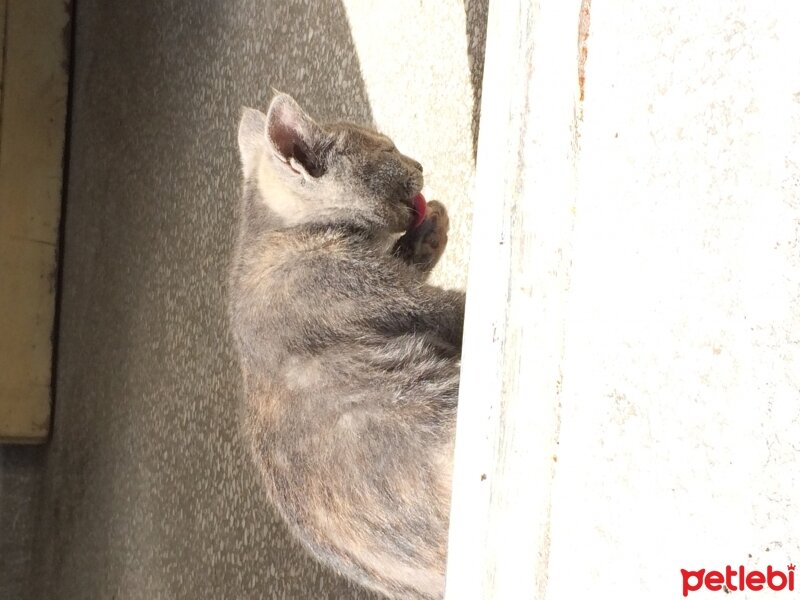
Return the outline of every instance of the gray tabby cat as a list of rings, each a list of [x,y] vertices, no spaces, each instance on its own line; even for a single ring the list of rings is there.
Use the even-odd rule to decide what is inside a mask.
[[[465,295],[424,283],[445,247],[448,222],[444,206],[421,197],[422,165],[399,152],[385,135],[348,123],[318,125],[287,94],[274,97],[267,114],[246,108],[239,127],[239,147],[245,177],[239,239],[232,270],[230,316],[242,367],[246,397],[245,433],[269,496],[295,534],[319,560],[352,579],[392,598],[433,599],[443,597],[453,447]]]

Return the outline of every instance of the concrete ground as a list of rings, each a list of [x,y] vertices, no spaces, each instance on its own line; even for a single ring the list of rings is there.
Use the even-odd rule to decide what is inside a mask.
[[[295,598],[369,598],[308,559],[265,503],[236,431],[240,382],[225,317],[227,267],[233,245],[239,178],[235,133],[241,105],[266,108],[272,87],[291,93],[317,118],[371,121],[425,165],[429,196],[443,200],[451,211],[451,247],[435,278],[443,285],[464,286],[470,214],[468,196],[472,184],[487,1],[414,2],[213,0],[169,1],[86,0],[77,4],[76,36],[55,415],[52,441],[47,448],[0,450],[0,531],[4,531],[0,575],[1,597],[26,599]]]

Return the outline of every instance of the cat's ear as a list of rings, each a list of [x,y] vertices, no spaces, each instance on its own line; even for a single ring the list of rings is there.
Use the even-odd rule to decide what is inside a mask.
[[[263,153],[266,146],[266,127],[267,117],[259,111],[251,108],[244,107],[238,130],[238,143],[242,165],[245,176],[250,176],[257,163],[259,156]]]
[[[305,178],[316,178],[324,173],[325,167],[321,150],[325,135],[321,128],[303,111],[293,98],[286,94],[278,94],[272,99],[266,118],[267,140],[274,154],[286,167],[288,171]]]

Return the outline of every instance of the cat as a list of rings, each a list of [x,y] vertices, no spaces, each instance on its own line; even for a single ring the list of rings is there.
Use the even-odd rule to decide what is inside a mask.
[[[448,216],[443,204],[422,197],[423,166],[399,152],[387,136],[350,123],[317,124],[288,94],[276,94],[266,114],[245,108],[237,134],[244,178],[239,237],[231,270],[229,314],[242,370],[245,394],[244,433],[268,496],[295,535],[316,558],[347,577],[390,598],[430,600],[443,597],[454,438],[465,294],[432,286],[425,281],[447,245]]]

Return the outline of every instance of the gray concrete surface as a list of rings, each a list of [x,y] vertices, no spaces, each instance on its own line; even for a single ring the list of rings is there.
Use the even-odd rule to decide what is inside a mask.
[[[41,497],[39,493],[43,472],[42,465],[47,449],[43,447],[29,446],[0,446],[0,600],[23,598],[28,591],[33,560],[32,547],[37,531],[39,501]]]
[[[424,161],[433,192],[450,205],[453,224],[450,257],[437,278],[456,286],[464,283],[476,123],[487,1],[375,3],[327,1],[170,1],[84,0],[77,5],[74,85],[57,391],[53,439],[48,448],[0,450],[0,590],[3,598],[37,599],[286,598],[369,598],[309,560],[267,507],[237,435],[239,380],[225,316],[226,272],[233,240],[239,182],[235,135],[240,105],[266,107],[271,86],[293,94],[316,117],[373,121],[398,139],[398,147]]]

